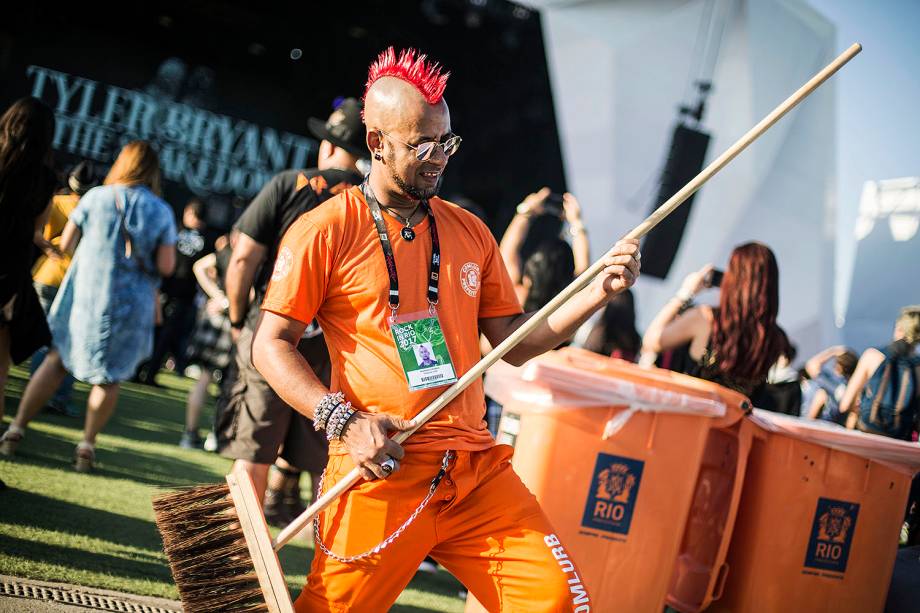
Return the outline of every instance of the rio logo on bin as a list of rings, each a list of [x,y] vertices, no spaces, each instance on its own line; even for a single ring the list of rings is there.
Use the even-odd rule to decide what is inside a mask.
[[[814,518],[805,561],[805,567],[840,573],[845,572],[860,505],[855,503],[824,498],[819,498]]]
[[[643,471],[644,462],[638,460],[603,453],[599,453],[596,462],[581,526],[621,534],[628,534]]]

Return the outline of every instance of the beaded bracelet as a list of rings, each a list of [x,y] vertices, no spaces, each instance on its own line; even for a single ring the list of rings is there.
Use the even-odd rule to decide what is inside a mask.
[[[324,429],[328,420],[328,418],[334,408],[337,404],[336,399],[334,394],[330,393],[324,396],[314,409],[314,428],[318,431]]]
[[[329,419],[326,429],[326,438],[330,441],[334,439],[336,430],[341,419],[342,412],[341,410],[342,404],[338,404]]]
[[[354,412],[351,408],[351,403],[347,403],[338,405],[330,418],[326,433],[327,440],[332,441],[340,438],[346,422]]]
[[[349,401],[345,403],[338,405],[329,420],[326,435],[328,441],[340,440],[347,423],[356,412]]]
[[[345,399],[344,393],[340,392],[326,394],[317,405],[314,411],[314,427],[317,432],[326,428],[329,419],[335,410]]]

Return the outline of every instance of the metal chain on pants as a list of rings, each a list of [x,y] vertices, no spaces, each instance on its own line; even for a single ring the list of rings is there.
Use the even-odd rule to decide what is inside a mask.
[[[313,518],[314,540],[321,551],[331,558],[342,563],[349,564],[379,553],[397,539],[414,521],[429,503],[445,474],[453,455],[453,451],[447,451],[443,457],[440,469],[436,476],[432,480],[429,491],[407,520],[392,533],[371,549],[359,554],[351,556],[340,556],[331,551],[324,543],[320,534],[319,513]],[[317,498],[321,497],[323,492],[323,483],[325,476],[325,469],[318,482],[317,491]]]

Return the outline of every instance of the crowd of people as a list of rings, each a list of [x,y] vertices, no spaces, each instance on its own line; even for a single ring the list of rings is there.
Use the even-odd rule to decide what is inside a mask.
[[[442,503],[462,496],[461,514],[493,517],[487,535],[516,532],[518,541],[507,556],[506,576],[542,578],[541,599],[567,597],[568,586],[521,559],[542,560],[544,517],[508,467],[508,458],[479,426],[484,417],[493,433],[502,407],[484,399],[481,384],[469,387],[455,402],[455,413],[434,421],[411,440],[412,456],[387,438],[451,382],[590,266],[588,234],[576,196],[544,187],[524,197],[499,244],[491,237],[475,205],[455,206],[436,197],[442,173],[462,140],[452,132],[443,92],[447,77],[419,57],[382,55],[371,72],[364,101],[346,98],[326,120],[310,119],[309,129],[321,141],[316,168],[283,171],[264,186],[229,232],[218,236],[207,227],[206,203],[196,199],[185,205],[179,220],[164,200],[157,153],[147,141],[126,142],[99,186],[91,163],[79,163],[59,186],[52,154],[53,112],[35,97],[17,100],[0,119],[0,389],[11,366],[32,356],[32,373],[15,415],[0,439],[0,454],[11,456],[27,441],[27,427],[44,407],[74,416],[69,394],[74,380],[89,384],[82,440],[73,452],[76,471],[93,471],[96,439],[115,410],[122,381],[153,385],[167,358],[178,373],[197,366],[179,446],[217,451],[248,472],[271,522],[284,526],[303,510],[300,476],[308,472],[314,498],[322,478],[335,481],[353,463],[369,481],[360,488],[375,535],[390,523],[371,511],[405,490],[381,491],[377,485],[402,468],[405,488],[426,488],[433,471],[449,475]],[[602,355],[688,373],[740,391],[756,406],[905,440],[916,440],[920,399],[920,307],[906,307],[895,323],[893,339],[858,356],[846,347],[830,347],[794,371],[795,347],[779,324],[779,269],[773,252],[764,243],[748,242],[733,249],[724,272],[709,264],[690,274],[640,335],[631,286],[639,272],[638,244],[624,240],[605,255],[607,265],[597,281],[506,357],[515,364],[566,343],[584,325],[575,342]],[[429,553],[470,586],[493,580],[464,550],[477,535],[455,531],[392,547],[389,579],[363,577],[384,591],[362,590],[342,573],[342,557],[318,555],[303,599],[324,599],[335,593],[354,605],[368,598],[389,598]],[[337,550],[372,545],[358,527],[336,522],[315,535]],[[436,334],[412,346],[417,365],[407,365],[399,339],[422,328],[450,334],[450,352]],[[221,392],[207,440],[199,436],[210,384],[219,380]],[[488,505],[512,496],[528,511],[498,518]],[[696,302],[699,293],[718,289],[717,306]],[[909,515],[917,540],[920,511]],[[491,493],[469,498],[476,486]],[[336,537],[335,525],[349,533],[349,538]],[[532,598],[524,589],[510,598]]]
[[[160,279],[174,273],[176,229],[172,208],[157,195],[161,192],[158,159],[149,143],[134,141],[125,145],[101,185],[86,192],[69,215],[56,249],[72,258],[46,318],[41,306],[13,315],[7,327],[11,332],[21,325],[48,330],[44,344],[51,347],[25,389],[15,417],[3,435],[1,453],[12,456],[25,437],[26,428],[57,391],[68,375],[92,385],[87,401],[83,438],[73,454],[76,471],[89,472],[95,463],[95,439],[115,410],[120,383],[134,376],[136,366],[152,352],[157,297]],[[27,279],[15,301],[37,296],[26,267],[19,274]],[[33,229],[28,238],[43,229],[43,224]]]

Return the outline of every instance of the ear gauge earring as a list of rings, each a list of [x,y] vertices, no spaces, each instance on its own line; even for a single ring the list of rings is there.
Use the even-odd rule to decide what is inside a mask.
[[[375,152],[374,155],[374,159],[379,161],[382,160],[382,157],[380,153],[379,152]]]

